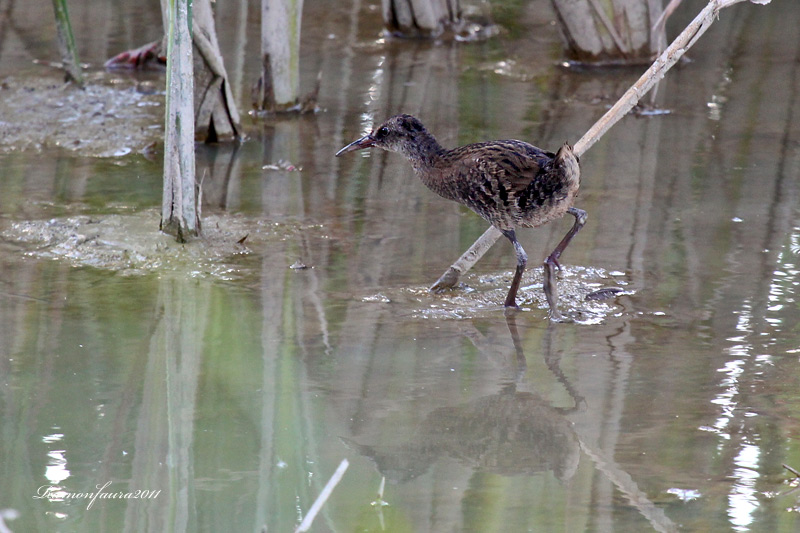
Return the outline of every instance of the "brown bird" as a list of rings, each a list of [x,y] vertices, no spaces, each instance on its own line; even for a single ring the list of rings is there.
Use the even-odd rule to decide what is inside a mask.
[[[557,292],[553,281],[555,267],[561,268],[558,259],[573,237],[586,222],[587,212],[573,207],[580,183],[579,160],[566,142],[555,155],[520,140],[500,140],[471,144],[450,150],[443,148],[416,117],[402,114],[392,117],[372,132],[349,144],[336,153],[337,157],[348,152],[373,147],[401,153],[410,161],[416,174],[429,189],[443,197],[465,205],[499,229],[513,244],[517,260],[516,271],[504,304],[507,308],[517,308],[516,297],[527,260],[527,255],[515,236],[515,227],[537,227],[569,213],[576,218],[574,225],[545,261],[545,279],[544,288],[553,318],[561,318],[557,306]]]

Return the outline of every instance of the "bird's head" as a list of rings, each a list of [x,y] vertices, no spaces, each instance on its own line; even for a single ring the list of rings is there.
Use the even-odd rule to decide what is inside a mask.
[[[422,148],[431,143],[432,138],[423,125],[417,118],[406,114],[401,114],[392,117],[368,134],[354,141],[335,153],[337,157],[348,152],[374,147],[381,148],[388,151],[400,152],[408,156],[413,156]]]

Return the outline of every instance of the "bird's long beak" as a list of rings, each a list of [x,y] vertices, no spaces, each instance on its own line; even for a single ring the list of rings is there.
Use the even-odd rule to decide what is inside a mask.
[[[363,149],[371,147],[375,145],[376,141],[374,137],[370,134],[356,140],[344,147],[335,154],[336,157],[349,152]]]

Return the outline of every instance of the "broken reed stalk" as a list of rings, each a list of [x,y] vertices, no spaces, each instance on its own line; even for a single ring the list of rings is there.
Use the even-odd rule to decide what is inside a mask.
[[[53,0],[53,4],[55,15],[58,45],[63,67],[65,71],[67,81],[72,81],[82,88],[84,87],[84,82],[80,63],[78,57],[77,49],[68,13],[66,0]]]
[[[310,528],[316,516],[324,504],[330,496],[332,492],[343,476],[349,466],[349,462],[345,457],[341,462],[317,498],[300,524],[294,532],[299,533],[307,532]]]
[[[707,30],[718,17],[719,10],[744,1],[765,5],[772,0],[711,0],[705,7],[648,69],[624,94],[574,145],[573,150],[576,156],[580,157],[592,146],[615,124],[633,108],[646,93],[664,77],[666,73]],[[453,287],[458,281],[460,275],[468,271],[502,235],[496,227],[490,226],[460,258],[448,268],[442,276],[431,286],[431,290],[436,290]]]
[[[160,230],[175,237],[181,243],[201,234],[201,223],[197,209],[197,187],[195,173],[195,130],[193,49],[190,28],[192,17],[192,4],[190,0],[169,0],[168,11],[168,36],[164,147],[162,206]]]
[[[379,486],[378,495],[379,500],[383,501],[383,498],[385,486],[385,483],[386,479],[383,475]]]

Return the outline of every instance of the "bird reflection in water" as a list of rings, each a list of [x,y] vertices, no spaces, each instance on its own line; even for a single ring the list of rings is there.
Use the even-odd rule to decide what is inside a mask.
[[[527,364],[514,316],[508,316],[506,320],[515,350],[515,378],[505,385],[497,394],[481,397],[463,404],[434,409],[411,433],[414,437],[399,445],[385,446],[371,446],[358,443],[350,439],[343,439],[348,446],[374,461],[380,473],[392,483],[403,483],[422,475],[440,458],[448,457],[476,470],[507,476],[536,474],[550,471],[560,480],[565,482],[573,476],[578,466],[581,447],[570,422],[564,415],[583,407],[584,401],[575,391],[559,367],[558,357],[553,357],[549,348],[551,332],[547,333],[545,362],[555,377],[565,388],[574,402],[574,406],[568,408],[554,407],[545,399],[534,393],[517,391],[517,384],[525,374]]]
[[[573,406],[557,408],[535,393],[518,391],[517,387],[526,373],[527,363],[514,315],[510,314],[505,317],[515,352],[514,376],[497,394],[481,397],[463,404],[435,409],[411,433],[414,437],[403,443],[391,446],[373,446],[360,444],[350,439],[342,439],[350,447],[373,461],[382,475],[391,483],[400,484],[421,476],[439,459],[451,458],[472,469],[504,476],[535,475],[550,472],[561,482],[567,482],[575,475],[582,455],[590,459],[596,471],[609,481],[657,532],[671,532],[679,530],[676,525],[638,486],[634,478],[613,460],[613,454],[592,443],[597,440],[578,433],[566,415],[587,409],[586,402],[576,391],[559,366],[560,354],[552,348],[552,339],[556,326],[551,323],[545,333],[543,349],[544,363],[570,396]],[[480,349],[485,339],[475,330],[464,334]]]

